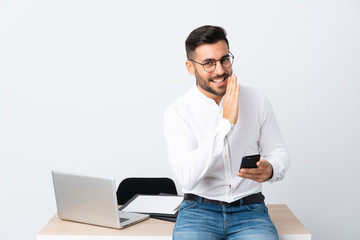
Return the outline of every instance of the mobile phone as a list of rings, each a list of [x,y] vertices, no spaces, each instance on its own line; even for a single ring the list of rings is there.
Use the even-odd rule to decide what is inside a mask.
[[[260,160],[260,156],[258,153],[257,155],[253,155],[245,156],[242,158],[242,160],[241,164],[240,169],[243,168],[257,168],[257,167],[256,163]]]

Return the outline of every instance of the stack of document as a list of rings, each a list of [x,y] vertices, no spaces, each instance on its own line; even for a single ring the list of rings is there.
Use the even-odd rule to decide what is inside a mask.
[[[183,199],[183,196],[173,195],[145,195],[137,194],[120,208],[121,211],[134,212],[138,213],[142,213],[150,215],[150,217],[165,220],[172,221],[176,222],[177,213]]]

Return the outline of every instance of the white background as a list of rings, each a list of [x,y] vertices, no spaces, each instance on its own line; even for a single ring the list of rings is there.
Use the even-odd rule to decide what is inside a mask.
[[[266,203],[286,203],[312,234],[314,240],[359,239],[360,232],[359,209],[359,164],[360,134],[359,127],[360,83],[360,2],[347,0],[337,1],[322,0],[302,1],[210,1],[96,1],[0,0],[0,9],[0,239],[35,239],[37,233],[56,211],[51,175],[51,169],[79,171],[92,174],[116,177],[117,183],[127,176],[174,176],[168,164],[162,129],[162,116],[164,108],[194,84],[194,79],[186,72],[184,42],[191,30],[205,24],[221,25],[227,30],[231,50],[235,57],[234,70],[241,84],[255,87],[266,94],[271,101],[291,156],[291,167],[284,181],[273,184],[264,184]]]

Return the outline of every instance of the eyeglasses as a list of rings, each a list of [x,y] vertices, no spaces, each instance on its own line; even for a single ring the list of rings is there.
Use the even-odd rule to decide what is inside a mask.
[[[234,57],[230,51],[229,54],[230,55],[220,58],[222,59],[217,60],[213,59],[205,60],[204,63],[200,63],[191,59],[188,60],[201,65],[202,65],[205,71],[209,73],[214,71],[216,68],[216,62],[219,61],[222,67],[225,68],[229,68],[231,67],[233,63]]]

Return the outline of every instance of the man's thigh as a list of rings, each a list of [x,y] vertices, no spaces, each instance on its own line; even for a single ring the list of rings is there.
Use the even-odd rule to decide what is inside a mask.
[[[173,235],[173,240],[185,240],[189,239],[206,240],[215,240],[224,239],[222,217],[222,213],[208,208],[210,206],[205,206],[201,203],[189,201],[184,201],[180,207],[174,230]]]
[[[223,207],[215,204],[201,203],[189,201],[184,201],[180,207],[173,235],[173,239],[176,240],[182,239],[183,240],[192,239],[217,240],[221,239],[234,240],[260,240],[264,239],[269,240],[278,240],[277,230],[276,229],[268,214],[267,207],[263,204],[255,204],[238,207]]]
[[[227,226],[227,239],[232,240],[264,240],[262,239],[271,240],[279,240],[278,236],[277,231],[268,213],[268,210],[264,203],[260,204],[255,204],[247,205],[240,207],[241,211],[237,212],[236,211],[229,216]]]

